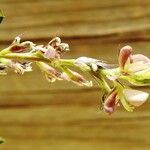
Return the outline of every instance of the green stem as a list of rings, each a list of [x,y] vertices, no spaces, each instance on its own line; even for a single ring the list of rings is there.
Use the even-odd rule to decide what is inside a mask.
[[[48,63],[52,61],[54,59],[43,58],[45,57],[42,58],[32,55],[29,53],[23,53],[25,54],[17,53],[9,53],[4,55],[0,54],[0,58],[12,59],[23,60],[38,61],[47,62]]]
[[[74,66],[75,60],[76,59],[59,59],[60,64],[67,66],[72,66],[70,67]]]
[[[39,62],[44,62],[49,64],[53,66],[54,67],[58,67],[58,68],[62,66],[66,66],[73,67],[75,66],[75,59],[55,59],[51,58],[51,59],[43,57],[36,55],[36,52],[35,54],[27,53],[7,53],[8,49],[5,49],[0,52],[0,58],[11,59],[11,60],[15,59],[20,60],[25,60]],[[119,74],[119,69],[117,68],[114,69],[104,69],[100,70],[101,81],[98,81],[101,88],[103,87],[108,93],[109,91],[110,93],[111,89],[108,84],[105,80],[106,75],[115,76]],[[78,69],[82,70],[82,68],[78,67]]]
[[[43,57],[39,57],[35,55],[28,53],[21,53],[23,54],[19,53],[5,53],[5,51],[1,51],[3,52],[0,52],[0,58],[12,59],[23,60],[36,61],[40,61],[44,62],[49,63],[53,62],[55,66],[56,64],[56,66],[58,65],[73,66],[74,66],[74,63],[75,59],[66,59],[68,60],[64,59],[57,59],[55,60],[51,58],[51,59]]]
[[[106,87],[104,88],[108,91],[106,92],[111,92],[111,89],[108,84],[105,80],[103,76],[101,79],[102,79],[103,87]]]
[[[9,47],[6,48],[0,51],[0,55],[4,55],[8,53],[10,53]]]

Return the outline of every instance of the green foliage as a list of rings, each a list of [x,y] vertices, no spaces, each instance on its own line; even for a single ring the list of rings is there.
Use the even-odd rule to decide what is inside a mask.
[[[4,17],[3,13],[0,9],[0,23],[1,23]]]
[[[6,141],[4,139],[0,137],[0,144],[2,144]]]

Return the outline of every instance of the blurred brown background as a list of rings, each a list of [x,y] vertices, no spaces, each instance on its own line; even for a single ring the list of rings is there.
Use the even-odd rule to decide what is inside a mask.
[[[132,114],[121,109],[112,116],[107,116],[99,110],[100,98],[100,90],[95,86],[92,88],[83,88],[75,86],[71,83],[61,82],[57,82],[53,84],[48,83],[38,69],[34,66],[34,71],[20,76],[12,72],[9,75],[0,77],[0,135],[5,138],[7,142],[0,146],[0,150],[92,150],[125,150],[129,149],[133,150],[150,149],[150,106],[148,101],[141,107],[136,110]],[[142,53],[150,57],[150,0],[102,0],[12,0],[0,0],[0,7],[4,12],[6,17],[0,28],[0,48],[3,48],[10,44],[13,39],[16,35],[23,34],[23,40],[31,40],[37,44],[46,43],[54,36],[58,36],[62,38],[63,42],[68,42],[71,50],[64,58],[76,58],[80,56],[88,56],[106,60],[111,63],[117,63],[117,59],[118,49],[125,44],[130,44],[134,48],[136,53]],[[148,87],[140,89],[150,91]]]

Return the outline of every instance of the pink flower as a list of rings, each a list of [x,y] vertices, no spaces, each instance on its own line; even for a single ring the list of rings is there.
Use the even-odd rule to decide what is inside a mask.
[[[125,70],[127,70],[129,72],[134,73],[148,69],[150,69],[150,59],[147,57],[141,54],[135,54],[137,55],[132,55],[131,57],[131,61],[132,63],[126,65]]]
[[[43,56],[47,58],[57,58],[59,59],[63,53],[69,51],[69,45],[66,43],[61,43],[61,39],[58,37],[53,38],[44,48],[43,44],[42,46],[37,46],[36,45],[35,50],[42,52]]]
[[[145,70],[150,68],[150,59],[147,57],[141,54],[132,55],[132,48],[129,46],[125,46],[120,50],[119,57],[119,65],[122,71],[123,72],[128,74],[133,73],[140,71]]]

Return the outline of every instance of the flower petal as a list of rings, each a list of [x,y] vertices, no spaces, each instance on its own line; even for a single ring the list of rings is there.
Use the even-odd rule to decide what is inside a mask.
[[[131,47],[127,45],[128,46],[124,46],[123,49],[122,47],[119,53],[119,58],[118,59],[120,68],[123,69],[124,69],[124,67],[127,61],[131,55],[132,51],[132,47]]]
[[[140,71],[145,70],[150,68],[150,62],[146,63],[145,63],[141,61],[136,61],[138,62],[135,62],[129,65],[128,66],[127,68],[128,72],[133,72],[134,73]]]
[[[145,63],[150,62],[150,59],[147,57],[141,54],[135,54],[137,55],[132,55],[131,58],[133,62],[141,61]]]
[[[141,105],[148,99],[149,93],[148,93],[141,91],[130,89],[124,89],[123,92],[126,99],[131,105],[136,106],[137,106],[137,107]]]

